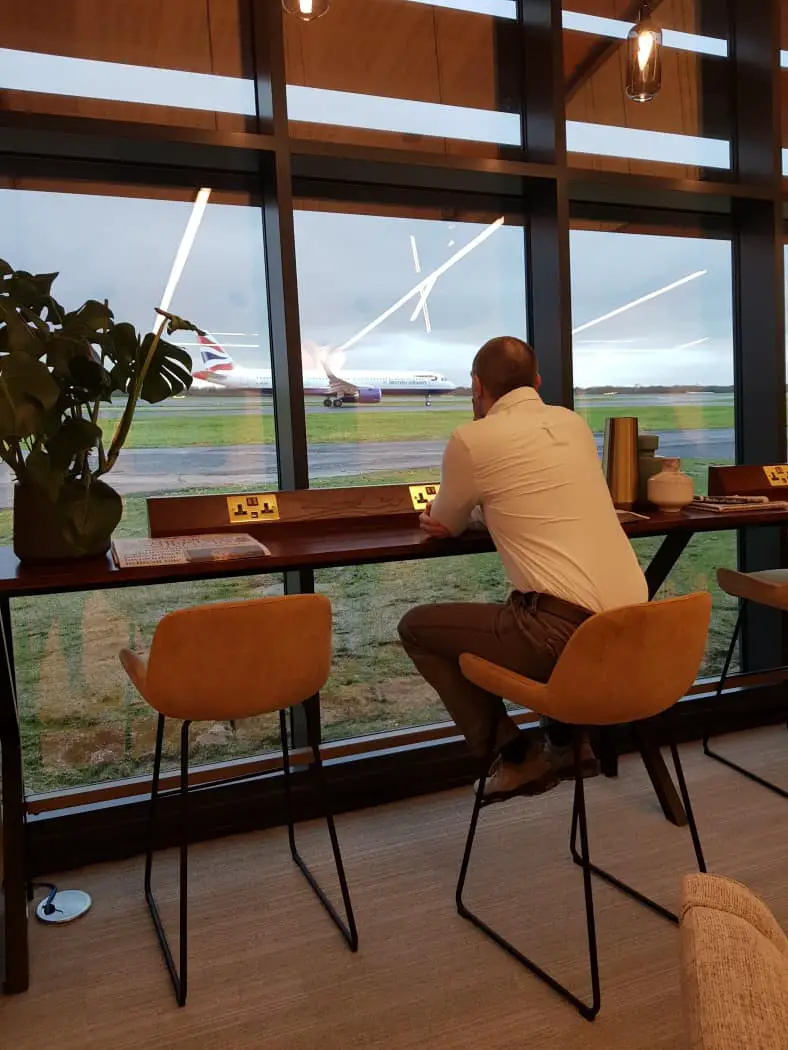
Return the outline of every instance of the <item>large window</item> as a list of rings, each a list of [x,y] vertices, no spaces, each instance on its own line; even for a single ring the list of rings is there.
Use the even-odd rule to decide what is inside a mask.
[[[65,307],[75,308],[88,299],[108,300],[117,320],[127,320],[147,332],[169,284],[172,311],[191,319],[208,333],[202,340],[190,333],[177,336],[192,356],[195,379],[189,394],[157,405],[140,405],[126,446],[108,479],[124,496],[124,514],[117,535],[146,535],[146,496],[240,490],[253,485],[277,486],[261,213],[249,203],[249,194],[148,189],[75,183],[54,188],[35,186],[0,190],[1,253],[16,269],[60,273],[52,290]],[[145,646],[159,618],[170,609],[216,599],[280,592],[278,577],[15,600],[12,605],[16,662],[24,733],[28,789],[44,790],[148,771],[152,752],[154,717],[129,685],[116,657],[121,646]],[[266,718],[238,726],[202,727],[195,737],[195,759],[224,758],[266,750],[277,738],[274,718]],[[0,474],[0,529],[4,544],[11,541],[12,476],[4,465]],[[111,432],[120,414],[120,404],[105,407],[106,428]]]
[[[470,417],[470,369],[474,354],[487,339],[498,334],[526,335],[524,227],[500,214],[445,218],[438,209],[433,214],[358,213],[318,210],[317,202],[305,202],[296,214],[296,239],[305,381],[312,392],[307,399],[310,483],[314,487],[427,482],[439,479],[442,450],[451,431]],[[445,711],[432,690],[421,679],[399,646],[395,628],[401,615],[414,604],[433,601],[503,599],[507,587],[496,555],[324,571],[317,573],[317,586],[333,599],[335,618],[335,662],[331,680],[323,695],[323,719],[327,739],[445,720]],[[326,408],[316,383],[326,384],[326,371],[354,384],[366,399]]]
[[[708,465],[734,463],[732,269],[730,240],[619,231],[612,225],[596,224],[596,228],[574,228],[571,233],[571,257],[575,407],[589,422],[602,446],[605,418],[613,416],[637,416],[640,432],[659,436],[658,456],[681,458],[683,470],[692,476],[698,494],[706,493]],[[728,532],[696,535],[663,589],[663,595],[709,588],[714,598],[714,614],[704,673],[719,671],[730,638],[737,605],[716,587],[716,568],[736,565],[736,534]],[[635,543],[643,564],[648,563],[659,542],[649,540]]]

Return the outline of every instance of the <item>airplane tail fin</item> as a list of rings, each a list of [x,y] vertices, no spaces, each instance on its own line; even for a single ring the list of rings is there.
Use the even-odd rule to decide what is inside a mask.
[[[200,359],[201,371],[211,373],[232,371],[234,367],[234,362],[231,356],[213,339],[209,336],[204,334],[197,334],[197,340],[201,348],[199,355]]]

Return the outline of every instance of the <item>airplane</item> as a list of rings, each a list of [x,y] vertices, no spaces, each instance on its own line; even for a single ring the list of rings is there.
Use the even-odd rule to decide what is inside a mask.
[[[409,394],[423,396],[428,405],[432,396],[455,391],[456,385],[440,373],[431,371],[363,370],[347,370],[341,378],[333,372],[325,357],[321,357],[322,371],[311,368],[303,371],[304,394],[323,396],[323,404],[327,407],[340,408],[347,404],[378,404],[384,396]],[[215,340],[206,335],[198,334],[199,362],[193,369],[192,391],[199,393],[256,390],[271,396],[273,386],[271,369],[254,369],[237,365],[227,351]]]
[[[389,370],[347,370],[342,378],[332,371],[328,362],[331,351],[320,354],[321,370],[304,370],[304,394],[323,395],[323,405],[340,409],[344,404],[379,403],[383,395],[422,394],[428,407],[432,395],[456,391],[456,385],[441,374],[427,370],[419,372]],[[410,318],[411,324],[422,314],[427,335],[432,331],[427,299],[440,278],[498,230],[505,221],[501,215],[477,234],[429,274],[424,275],[414,235],[410,240],[415,271],[420,280],[393,304],[334,350],[341,354],[357,344],[414,298],[418,300]],[[272,369],[255,370],[236,365],[228,353],[206,333],[198,333],[197,343],[200,347],[200,363],[193,371],[192,392],[253,389],[272,395]]]

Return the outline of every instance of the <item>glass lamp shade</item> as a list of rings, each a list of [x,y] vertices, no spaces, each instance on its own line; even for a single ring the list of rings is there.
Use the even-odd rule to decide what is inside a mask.
[[[303,21],[308,22],[315,20],[323,15],[328,11],[330,4],[330,0],[282,0],[284,10]]]
[[[660,90],[662,83],[662,32],[660,27],[653,22],[647,12],[641,14],[639,21],[631,29],[627,38],[628,61],[626,95],[631,101],[644,102],[653,100]]]

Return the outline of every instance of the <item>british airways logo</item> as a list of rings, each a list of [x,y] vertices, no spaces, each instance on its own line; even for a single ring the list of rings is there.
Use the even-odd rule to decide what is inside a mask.
[[[226,353],[217,348],[214,350],[202,350],[200,355],[203,366],[210,371],[227,371],[232,370],[233,366],[232,361]]]

